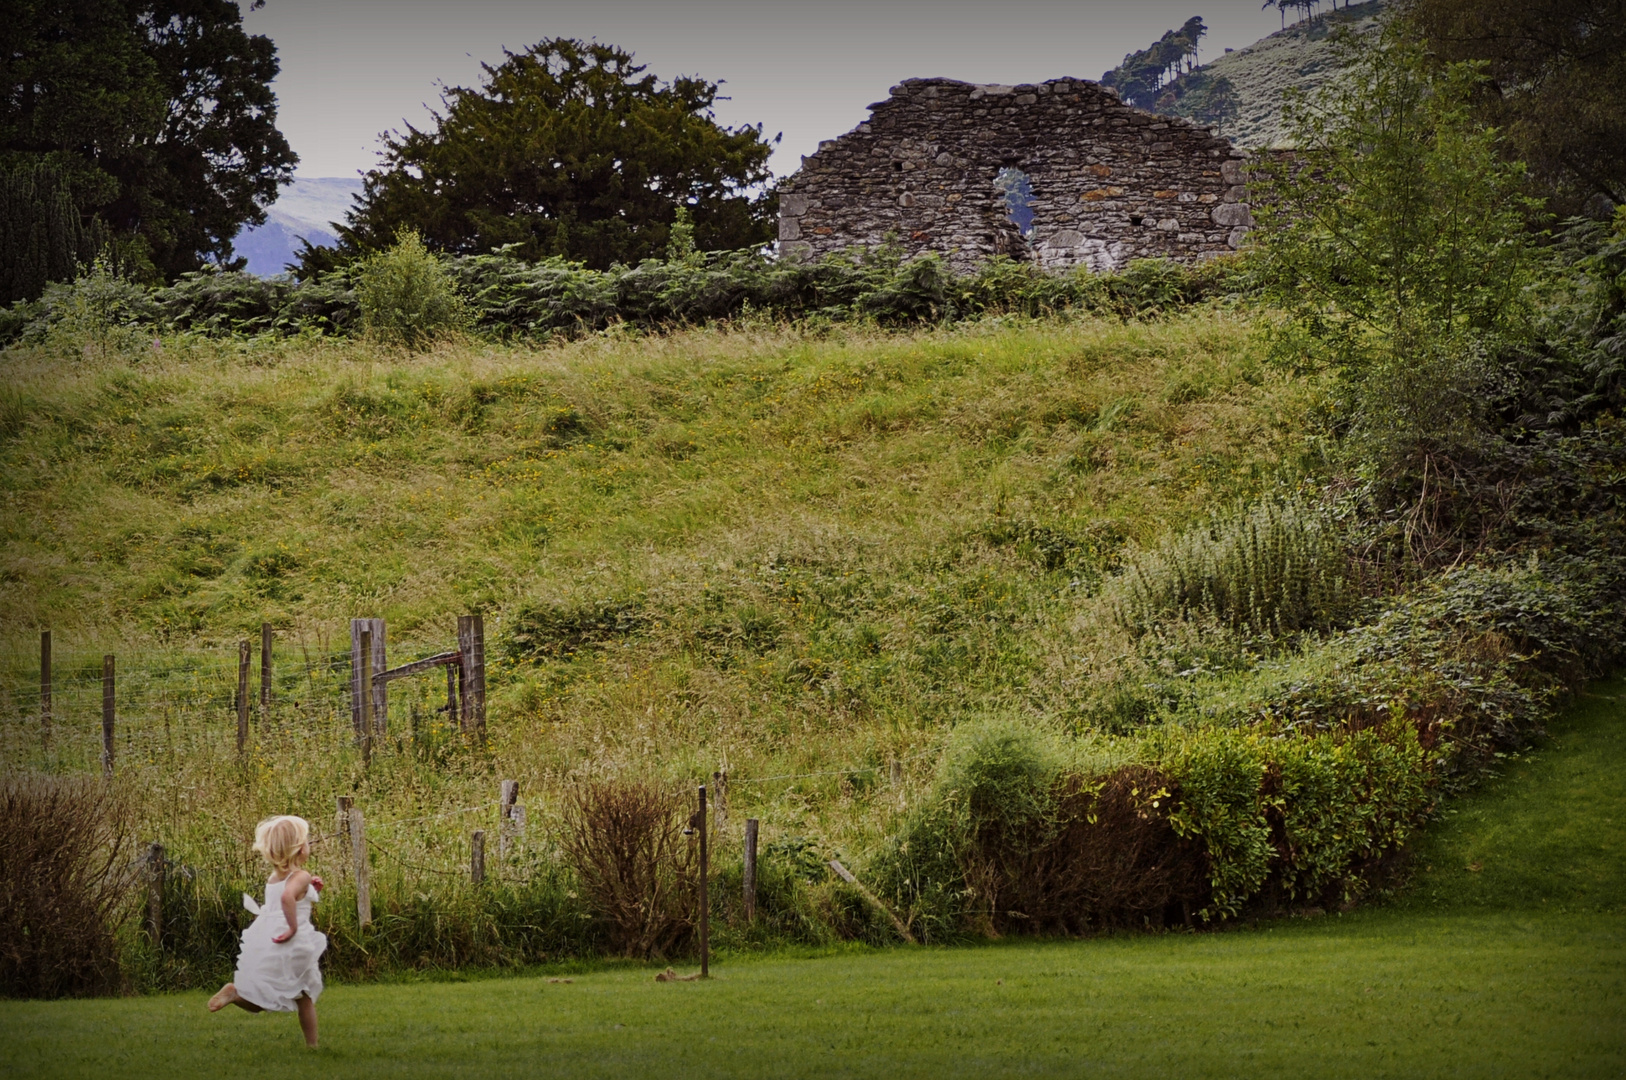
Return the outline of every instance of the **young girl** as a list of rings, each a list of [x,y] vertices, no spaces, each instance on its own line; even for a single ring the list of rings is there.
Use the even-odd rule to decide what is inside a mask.
[[[318,962],[327,945],[326,935],[314,929],[310,921],[310,909],[324,883],[302,868],[309,857],[309,823],[296,816],[279,816],[261,822],[256,829],[254,847],[274,870],[267,883],[264,907],[244,893],[244,906],[257,916],[244,933],[234,978],[210,999],[207,1007],[213,1013],[232,1003],[250,1012],[297,1010],[307,1046],[316,1047],[318,1035],[315,1001],[324,988]]]

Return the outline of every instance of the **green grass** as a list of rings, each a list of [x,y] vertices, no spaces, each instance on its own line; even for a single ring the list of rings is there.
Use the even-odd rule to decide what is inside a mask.
[[[545,348],[462,341],[414,355],[357,342],[168,339],[130,359],[21,348],[0,353],[0,679],[0,757],[8,767],[92,771],[99,767],[101,654],[118,654],[118,774],[142,800],[144,828],[187,865],[254,872],[219,853],[270,813],[331,821],[335,795],[354,795],[371,824],[422,818],[491,801],[499,778],[517,778],[539,831],[565,777],[580,769],[636,769],[688,784],[727,764],[735,778],[733,818],[760,817],[765,840],[806,835],[850,856],[886,826],[900,795],[873,782],[890,757],[904,761],[909,794],[926,784],[939,735],[964,717],[1020,715],[1054,727],[1076,726],[1092,660],[1077,631],[1101,577],[1126,542],[1150,541],[1220,504],[1297,484],[1305,473],[1318,383],[1264,363],[1250,316],[1206,309],[1155,322],[1000,320],[906,333],[752,325],[645,336],[618,332]],[[364,771],[348,736],[348,620],[386,617],[392,664],[452,647],[456,615],[484,611],[489,643],[489,755],[469,754],[434,716],[445,686],[435,674],[391,684],[390,740]],[[232,714],[237,643],[265,622],[276,627],[278,712],[252,728],[251,771],[237,761]],[[607,605],[633,613],[627,628],[574,648],[516,657],[507,647],[518,615],[534,609],[569,625]],[[466,865],[469,819],[451,818],[404,857],[448,877]],[[36,632],[53,628],[58,674],[51,745],[39,738]],[[789,774],[812,779],[751,786],[751,778]]]
[[[1418,880],[1391,906],[1222,933],[1038,942],[1016,940],[973,948],[842,952],[817,959],[724,957],[709,984],[655,984],[646,970],[598,970],[561,985],[541,978],[333,987],[322,1001],[323,1048],[305,1054],[292,1016],[205,1015],[199,993],[118,1000],[0,1004],[0,1068],[9,1076],[223,1076],[277,1071],[278,1075],[497,1075],[622,1076],[650,1069],[705,1076],[946,1076],[1619,1077],[1626,1068],[1626,910],[1621,853],[1626,834],[1626,679],[1599,685],[1555,724],[1547,747],[1518,758],[1432,830],[1417,853]]]

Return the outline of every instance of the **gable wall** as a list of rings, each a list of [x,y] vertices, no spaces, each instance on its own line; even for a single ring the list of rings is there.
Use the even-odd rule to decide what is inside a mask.
[[[893,88],[889,99],[871,106],[871,118],[846,135],[825,143],[780,190],[780,251],[788,257],[822,255],[854,246],[874,248],[892,233],[910,256],[934,250],[963,272],[991,254],[1032,259],[1050,270],[1082,265],[1098,272],[1120,269],[1134,258],[1164,257],[1189,262],[1235,249],[1251,222],[1241,186],[1242,152],[1191,123],[1137,111],[1091,81],[1066,79],[1013,87],[979,85],[944,79],[911,79]],[[1034,228],[1025,242],[1007,216],[1007,204],[993,181],[1007,165],[1027,172],[1033,191]]]

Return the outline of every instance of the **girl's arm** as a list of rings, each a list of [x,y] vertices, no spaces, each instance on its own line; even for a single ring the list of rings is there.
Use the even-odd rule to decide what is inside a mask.
[[[284,933],[272,938],[274,943],[284,943],[292,939],[297,930],[297,903],[303,896],[312,879],[312,875],[303,869],[293,871],[286,880],[281,898],[281,907],[288,927]]]

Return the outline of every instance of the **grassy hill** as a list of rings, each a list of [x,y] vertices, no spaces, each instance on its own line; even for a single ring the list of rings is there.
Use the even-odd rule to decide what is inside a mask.
[[[759,816],[765,840],[812,854],[864,850],[930,785],[942,734],[966,718],[1028,716],[1050,731],[1079,723],[1092,659],[1077,626],[1121,551],[1249,494],[1295,486],[1310,445],[1304,433],[1318,398],[1314,380],[1265,365],[1248,317],[1208,310],[1158,322],[997,320],[908,334],[763,325],[648,336],[618,332],[542,349],[463,342],[413,356],[357,342],[164,340],[136,342],[133,354],[16,349],[4,354],[0,601],[9,613],[2,692],[7,766],[95,771],[100,754],[101,654],[118,654],[117,768],[176,857],[218,868],[226,920],[253,861],[235,841],[271,812],[331,821],[334,794],[353,793],[380,827],[417,822],[377,841],[402,861],[380,866],[375,895],[411,896],[424,876],[463,873],[472,809],[489,804],[499,778],[517,778],[541,830],[569,775],[652,772],[675,781],[730,769],[732,821]],[[446,724],[439,674],[392,683],[388,741],[365,767],[349,737],[348,619],[385,617],[392,664],[450,648],[457,614],[483,611],[491,650],[490,752],[466,753]],[[276,707],[252,726],[254,769],[246,775],[233,745],[236,645],[265,621],[276,628]],[[36,627],[53,628],[57,677],[50,739],[39,736]],[[840,912],[786,931],[820,938]],[[527,858],[551,859],[542,830]]]
[[[1342,67],[1335,45],[1336,34],[1346,31],[1359,35],[1376,33],[1383,8],[1382,0],[1370,0],[1302,21],[1249,46],[1222,54],[1183,79],[1191,80],[1201,76],[1229,79],[1238,100],[1238,118],[1224,126],[1223,133],[1239,146],[1255,149],[1286,145],[1287,135],[1280,113],[1284,93],[1292,88],[1312,93],[1338,74]]]
[[[602,664],[693,667],[743,716],[804,705],[805,688],[838,679],[849,702],[888,724],[942,717],[987,694],[1010,702],[1045,693],[1047,656],[1083,594],[1127,540],[1148,540],[1213,505],[1291,479],[1310,385],[1262,366],[1244,319],[1207,314],[1160,323],[994,324],[903,336],[762,329],[609,337],[540,350],[469,344],[411,357],[362,345],[168,340],[139,359],[67,365],[46,350],[6,354],[2,602],[12,650],[31,657],[31,626],[53,626],[62,650],[224,647],[269,620],[289,647],[327,648],[347,640],[349,617],[382,615],[396,644],[432,646],[461,611],[488,612],[496,638],[561,669],[564,684]],[[950,658],[991,646],[1000,671],[957,676]],[[630,618],[620,636],[588,625],[609,604]],[[520,695],[511,704],[529,718],[558,713]],[[512,637],[522,612],[537,613],[523,642]],[[755,684],[773,684],[767,707]]]

